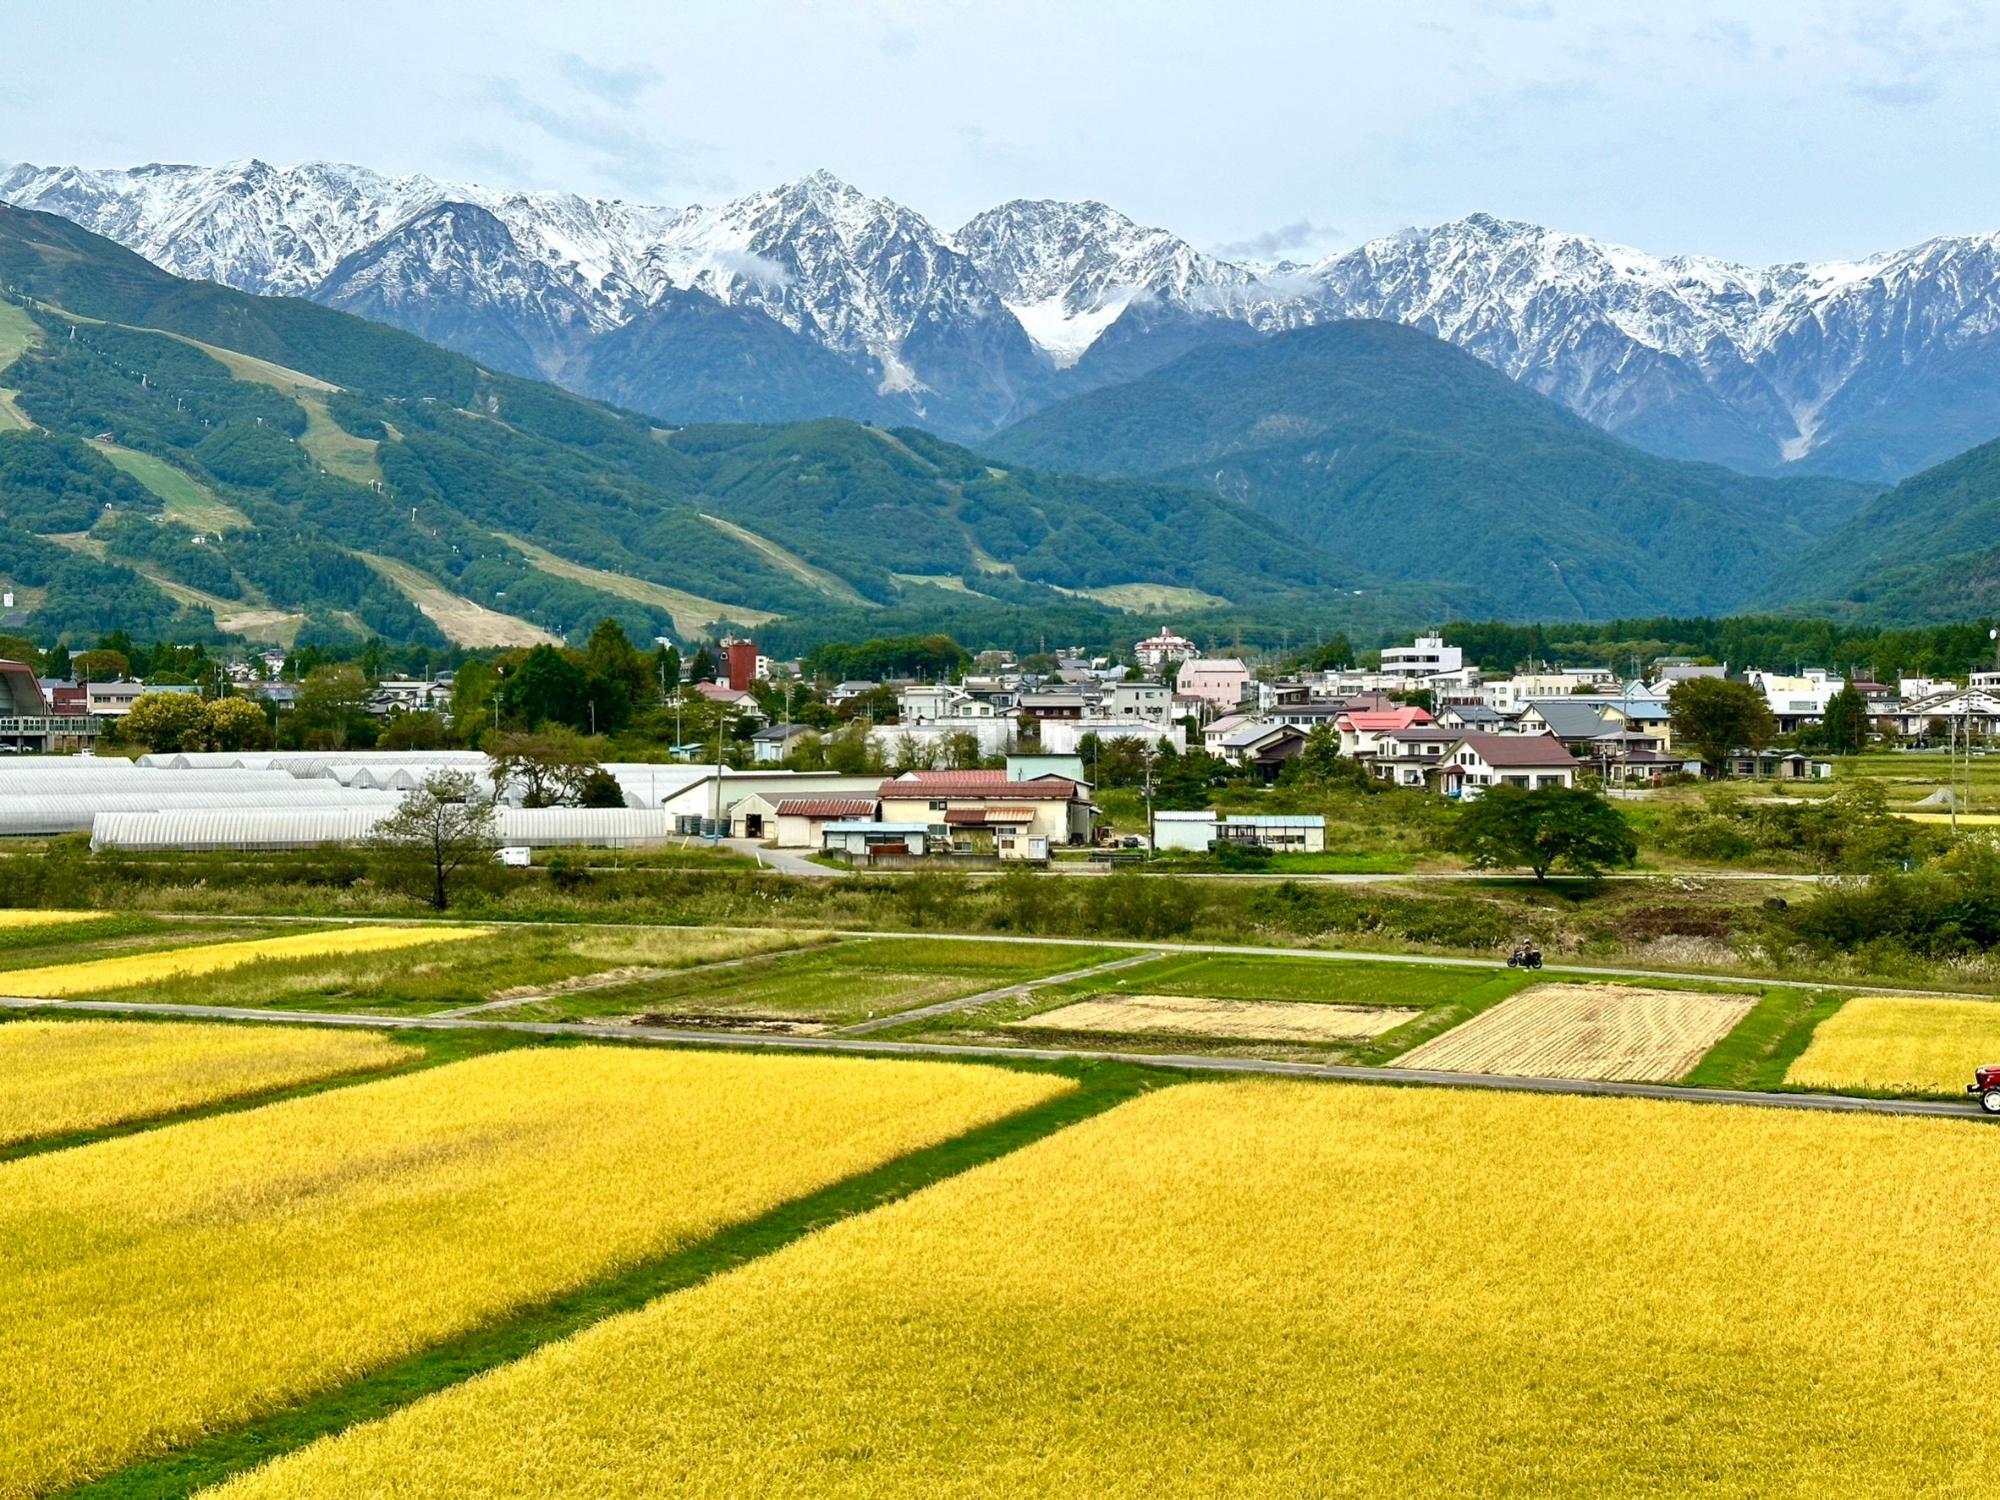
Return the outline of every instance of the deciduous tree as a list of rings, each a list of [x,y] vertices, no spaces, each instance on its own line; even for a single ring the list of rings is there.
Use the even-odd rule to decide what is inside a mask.
[[[1637,854],[1636,840],[1619,811],[1599,795],[1583,789],[1555,787],[1531,789],[1503,786],[1490,788],[1463,808],[1447,840],[1449,848],[1468,857],[1476,867],[1526,866],[1540,882],[1558,865],[1581,876],[1595,877],[1608,868],[1631,865]]]
[[[385,883],[425,897],[436,910],[447,909],[453,883],[464,869],[491,860],[499,845],[493,805],[477,798],[474,779],[462,773],[435,773],[405,796],[397,811],[375,826],[369,841]]]
[[[1775,739],[1778,728],[1764,695],[1748,683],[1703,677],[1684,680],[1672,688],[1668,701],[1675,741],[1699,756],[1708,775],[1719,774],[1731,751],[1741,748],[1759,752]]]

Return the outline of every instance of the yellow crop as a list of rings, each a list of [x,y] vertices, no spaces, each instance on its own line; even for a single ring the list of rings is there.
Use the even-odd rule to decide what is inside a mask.
[[[1787,1071],[1785,1083],[1820,1088],[1861,1088],[1899,1092],[1962,1093],[1977,1066],[2000,1063],[2000,1003],[1988,1001],[1893,997],[1862,997],[1851,1000],[1815,1029],[1809,1046]]]
[[[611,1046],[514,1051],[0,1165],[0,1327],[0,1495],[28,1494],[77,1482],[358,1374],[511,1310],[695,1240],[823,1185],[1070,1089],[1067,1080],[995,1069],[895,1061],[660,1052]]]
[[[2000,1306],[1989,1236],[1969,1220],[1990,1197],[1999,1139],[1981,1124],[1671,1103],[1242,1082],[1165,1089],[925,1191],[239,1478],[227,1497],[596,1496],[1104,1497],[1964,1494],[2000,1443],[2000,1406],[1982,1375]]]
[[[418,1048],[395,1043],[378,1033],[319,1028],[156,1023],[143,1021],[23,1020],[0,1024],[0,1144],[145,1118],[341,1074],[384,1068],[419,1054]]]
[[[0,972],[0,990],[15,996],[44,998],[105,991],[166,979],[223,971],[261,960],[315,957],[328,954],[356,954],[485,936],[491,929],[447,926],[356,926],[332,930],[196,946],[55,966]]]
[[[99,919],[108,913],[93,911],[22,909],[0,909],[0,929],[5,929],[73,923]]]

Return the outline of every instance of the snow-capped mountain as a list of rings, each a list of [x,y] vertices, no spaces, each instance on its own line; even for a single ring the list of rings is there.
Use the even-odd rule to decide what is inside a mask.
[[[1233,319],[1258,328],[1289,326],[1312,317],[1312,298],[1278,290],[1251,271],[1205,254],[1165,230],[1144,227],[1100,203],[1016,199],[972,218],[953,237],[1034,341],[1062,370],[1073,366],[1135,302],[1149,302],[1192,315]]]
[[[1891,479],[2000,433],[2000,234],[1940,240],[1850,263],[1749,267],[1701,257],[1665,257],[1487,214],[1382,238],[1304,268],[1235,265],[1094,202],[1013,200],[944,235],[914,211],[822,173],[716,206],[658,207],[558,193],[509,191],[327,163],[281,168],[252,160],[221,167],[0,168],[0,200],[64,215],[176,272],[263,293],[302,295],[391,323],[515,372],[539,374],[584,391],[613,388],[671,421],[689,416],[676,403],[700,389],[704,410],[869,412],[975,438],[1052,399],[1143,373],[1193,347],[1333,318],[1382,318],[1418,326],[1454,343],[1611,432],[1658,452],[1769,472],[1791,467]],[[769,318],[784,334],[765,336],[744,314]],[[652,380],[646,360],[676,362]],[[702,299],[733,311],[705,316]]]
[[[1766,471],[1802,461],[1816,469],[1885,478],[1909,472],[2000,433],[2000,408],[1991,400],[2000,368],[2000,235],[1941,240],[1857,262],[1753,268],[1699,257],[1663,257],[1533,225],[1476,215],[1451,224],[1379,239],[1330,258],[1310,270],[1341,315],[1408,322],[1458,345],[1605,428],[1656,451]]]

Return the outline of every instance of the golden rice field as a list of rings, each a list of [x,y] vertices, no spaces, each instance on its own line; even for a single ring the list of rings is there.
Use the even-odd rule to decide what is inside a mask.
[[[420,1055],[420,1049],[396,1043],[378,1033],[306,1028],[86,1020],[18,1020],[0,1024],[0,1145],[147,1118],[335,1076],[390,1067]]]
[[[346,1496],[973,1496],[1958,1495],[1977,1485],[2000,1442],[2000,1405],[1983,1375],[2000,1302],[1989,1240],[1965,1214],[1989,1197],[2000,1140],[1981,1124],[1638,1101],[1247,1081],[1164,1089],[924,1191],[236,1479],[221,1492],[236,1500]]]
[[[327,955],[354,955],[483,937],[491,930],[482,927],[428,926],[355,926],[326,931],[185,947],[75,963],[9,971],[0,975],[0,989],[15,997],[48,998],[91,993],[164,980],[222,972],[264,960],[306,958]]]
[[[1811,1042],[1785,1073],[1786,1084],[1823,1088],[1959,1094],[1971,1082],[1974,1067],[2000,1062],[2000,1002],[1930,998],[1869,996],[1852,999],[1814,1030]]]
[[[96,911],[54,910],[8,908],[0,910],[0,930],[67,924],[101,919],[108,914]]]
[[[1756,997],[1601,984],[1548,984],[1524,990],[1402,1055],[1389,1065],[1399,1068],[1574,1079],[1672,1081],[1685,1075],[1755,1007]]]
[[[6,1356],[0,1360],[0,1495],[25,1495],[73,1484],[353,1377],[508,1311],[699,1239],[819,1187],[1073,1089],[1066,1079],[987,1068],[887,1061],[580,1047],[518,1050],[30,1158],[0,1166],[0,1305],[6,1308]]]

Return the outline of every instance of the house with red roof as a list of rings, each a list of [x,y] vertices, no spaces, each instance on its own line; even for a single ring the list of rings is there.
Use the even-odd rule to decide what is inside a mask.
[[[881,820],[890,823],[918,823],[944,829],[952,847],[997,854],[1004,859],[1045,859],[1050,848],[1089,842],[1095,809],[1087,785],[1055,774],[1013,781],[1004,770],[947,771],[915,770],[882,782],[877,791]]]
[[[1350,710],[1337,718],[1334,723],[1340,735],[1340,753],[1347,756],[1362,757],[1376,755],[1383,735],[1434,723],[1432,715],[1425,709],[1414,705],[1379,710]]]

